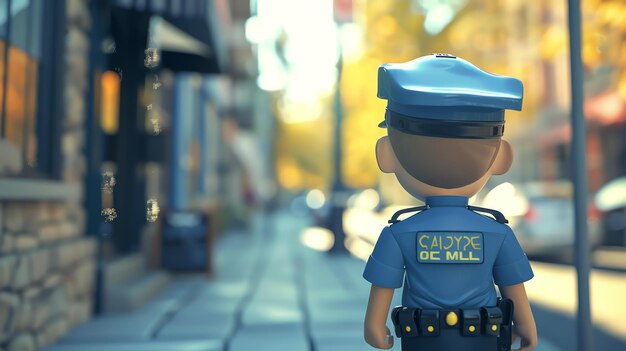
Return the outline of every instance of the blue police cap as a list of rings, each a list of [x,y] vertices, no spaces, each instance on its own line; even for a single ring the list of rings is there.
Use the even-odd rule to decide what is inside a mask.
[[[388,101],[385,119],[379,126],[383,127],[390,126],[411,134],[447,137],[470,138],[496,138],[502,136],[504,128],[504,109],[521,110],[523,93],[523,85],[518,79],[492,74],[484,71],[465,60],[449,54],[432,54],[403,63],[380,65],[378,72],[378,97]]]

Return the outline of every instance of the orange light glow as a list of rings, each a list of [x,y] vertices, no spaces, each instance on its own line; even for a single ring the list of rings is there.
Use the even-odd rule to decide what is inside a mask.
[[[117,72],[111,71],[107,71],[102,74],[100,81],[101,87],[100,120],[100,124],[103,131],[107,134],[111,135],[117,132],[119,124],[119,106],[120,78]]]

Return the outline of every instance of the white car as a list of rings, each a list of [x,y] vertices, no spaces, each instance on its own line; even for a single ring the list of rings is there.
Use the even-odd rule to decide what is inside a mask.
[[[528,255],[562,254],[574,246],[574,231],[573,188],[570,181],[554,181],[552,182],[532,182],[519,184],[505,183],[499,185],[490,190],[478,205],[498,210],[504,214],[520,243]],[[595,209],[590,196],[588,215],[588,234],[592,245],[598,244],[600,236],[600,227],[599,212]]]

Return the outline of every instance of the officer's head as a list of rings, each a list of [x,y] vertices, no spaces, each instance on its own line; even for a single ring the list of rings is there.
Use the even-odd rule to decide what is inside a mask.
[[[435,195],[452,195],[473,196],[482,188],[491,175],[504,173],[510,168],[513,158],[513,153],[509,143],[501,138],[504,130],[504,108],[520,109],[521,105],[522,83],[513,78],[492,75],[477,68],[468,62],[450,55],[443,56],[431,55],[402,64],[384,65],[379,69],[379,97],[387,99],[388,103],[385,119],[380,125],[387,128],[389,134],[378,141],[376,151],[379,168],[385,173],[394,173],[403,187],[413,195],[419,198]]]
[[[510,168],[513,158],[513,153],[509,143],[499,138],[486,140],[432,137],[419,135],[412,135],[401,132],[392,127],[388,131],[388,135],[379,139],[376,146],[376,155],[379,168],[386,173],[394,173],[402,186],[410,193],[419,198],[435,195],[458,195],[471,197],[483,187],[491,175],[504,174]]]

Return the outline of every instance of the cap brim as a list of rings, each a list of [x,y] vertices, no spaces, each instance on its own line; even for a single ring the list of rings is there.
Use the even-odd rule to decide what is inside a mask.
[[[378,124],[378,127],[381,128],[387,128],[387,125],[385,120],[384,120]]]

